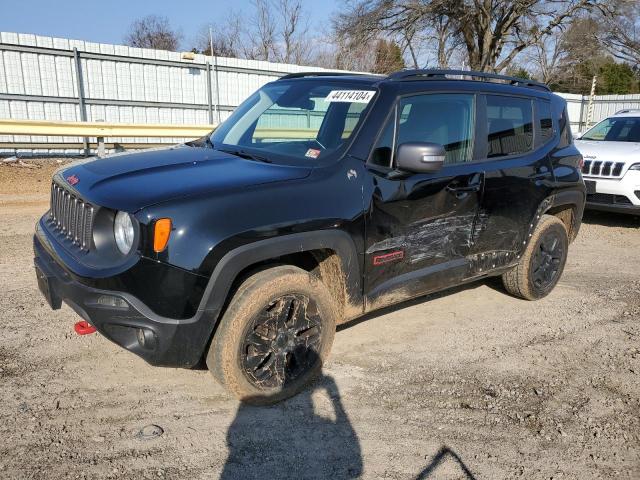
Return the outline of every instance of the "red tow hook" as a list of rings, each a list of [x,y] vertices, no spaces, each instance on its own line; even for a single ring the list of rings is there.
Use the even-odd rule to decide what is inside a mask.
[[[75,332],[79,335],[86,335],[91,334],[96,332],[96,328],[91,325],[86,321],[83,320],[78,322],[74,324],[74,328]]]

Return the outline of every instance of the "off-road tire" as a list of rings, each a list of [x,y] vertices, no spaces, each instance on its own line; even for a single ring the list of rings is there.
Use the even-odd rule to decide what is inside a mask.
[[[239,287],[231,300],[211,343],[206,359],[207,366],[216,380],[224,386],[241,401],[252,404],[261,405],[273,404],[295,395],[311,382],[320,372],[323,364],[329,354],[334,338],[338,311],[334,300],[326,286],[315,276],[297,267],[284,265],[267,269],[254,274],[245,280]],[[313,315],[316,320],[321,322],[320,337],[316,352],[312,352],[314,361],[309,361],[309,367],[289,383],[276,388],[259,386],[245,369],[246,341],[251,332],[255,332],[256,319],[262,317],[277,300],[288,296],[301,296],[314,303]]]
[[[562,221],[553,215],[543,215],[533,233],[525,250],[522,255],[518,264],[511,270],[502,275],[503,284],[508,293],[514,296],[529,300],[536,300],[544,297],[551,292],[561,277],[566,261],[569,242],[566,227]],[[536,260],[536,253],[540,251],[542,242],[548,235],[559,240],[562,254],[557,264],[557,270],[550,282],[538,286],[534,280],[534,271]]]

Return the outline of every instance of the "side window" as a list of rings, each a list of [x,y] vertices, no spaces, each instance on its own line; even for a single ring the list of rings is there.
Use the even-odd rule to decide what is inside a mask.
[[[568,112],[565,106],[560,113],[559,128],[560,136],[559,147],[562,148],[569,146],[573,143],[573,139],[572,135],[570,122],[568,116]]]
[[[528,99],[513,97],[493,95],[487,95],[488,147],[488,158],[515,155],[532,151],[533,143],[532,102]]]
[[[396,121],[395,117],[396,115],[395,110],[388,120],[376,144],[371,157],[370,163],[385,167],[392,167],[392,157],[394,137]]]
[[[550,102],[542,100],[536,100],[537,112],[539,127],[540,137],[537,143],[543,145],[553,138],[554,132],[552,115]]]
[[[399,105],[398,131],[395,146],[408,142],[429,142],[442,145],[446,152],[445,163],[449,164],[472,161],[474,128],[475,96],[471,94],[425,94],[403,98]]]

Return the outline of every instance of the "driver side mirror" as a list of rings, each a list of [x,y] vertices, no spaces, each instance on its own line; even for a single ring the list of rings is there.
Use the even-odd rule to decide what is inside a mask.
[[[438,171],[444,166],[446,152],[443,146],[439,144],[426,142],[408,142],[399,145],[397,152],[396,161],[397,167],[401,170],[416,173],[433,173]]]

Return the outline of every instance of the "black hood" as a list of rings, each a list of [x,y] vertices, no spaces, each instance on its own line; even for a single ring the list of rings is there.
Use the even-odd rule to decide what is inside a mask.
[[[262,184],[303,178],[309,175],[311,167],[286,166],[245,159],[208,148],[180,146],[129,154],[119,154],[103,158],[77,162],[58,171],[58,180],[72,185],[84,199],[97,205],[129,212],[134,212],[144,207],[173,199],[186,196],[220,192]]]

